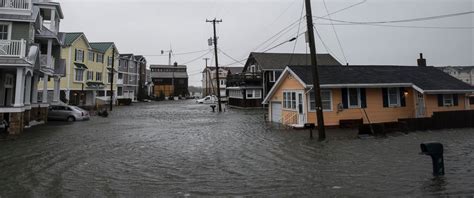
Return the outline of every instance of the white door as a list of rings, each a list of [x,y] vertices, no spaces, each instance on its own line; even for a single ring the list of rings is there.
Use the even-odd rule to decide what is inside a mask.
[[[421,117],[425,117],[425,110],[424,99],[424,95],[421,93],[417,92],[416,97],[416,117],[420,118]]]
[[[304,98],[303,100],[304,94],[301,92],[297,92],[297,107],[298,119],[298,123],[299,125],[303,125],[305,122],[304,106]]]
[[[273,122],[280,123],[282,122],[281,118],[282,110],[282,104],[279,102],[272,102],[271,105],[271,121]]]

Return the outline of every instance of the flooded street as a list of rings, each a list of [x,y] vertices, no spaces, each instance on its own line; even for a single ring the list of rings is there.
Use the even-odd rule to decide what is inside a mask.
[[[145,197],[168,196],[231,196],[238,195],[269,196],[369,196],[387,196],[470,195],[474,194],[474,130],[470,129],[394,134],[385,138],[357,139],[355,133],[349,131],[329,130],[327,142],[309,141],[307,131],[295,131],[263,122],[265,110],[240,110],[232,109],[220,114],[210,112],[209,105],[200,105],[189,101],[140,103],[127,107],[116,107],[109,118],[93,117],[91,121],[71,123],[54,122],[27,130],[15,140],[0,140],[0,197],[26,197],[36,196],[47,197],[68,196],[89,197],[106,196]],[[432,177],[431,157],[420,155],[419,143],[427,141],[441,141],[445,147],[446,176],[438,178]]]

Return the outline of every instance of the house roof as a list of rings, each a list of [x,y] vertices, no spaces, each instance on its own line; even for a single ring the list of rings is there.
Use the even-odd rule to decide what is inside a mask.
[[[229,73],[235,74],[242,73],[244,67],[219,67],[219,69],[223,69],[229,71],[231,72]],[[203,70],[206,71],[206,69],[213,71],[217,68],[210,66],[207,67]]]
[[[434,67],[404,66],[371,66],[367,65],[353,66],[318,66],[319,77],[321,88],[343,88],[352,87],[356,88],[371,87],[412,87],[422,93],[434,94],[445,93],[469,93],[474,92],[474,87],[455,78]],[[290,73],[296,76],[296,79],[300,81],[305,87],[312,87],[313,83],[313,76],[310,66],[288,66],[272,88],[264,102],[268,102],[268,100],[278,87],[286,78],[284,77]]]
[[[370,84],[411,83],[424,90],[474,90],[473,87],[441,71],[434,67],[402,66],[374,66],[363,65],[359,66],[319,66],[320,85],[325,85],[363,84]],[[308,85],[312,85],[313,81],[311,67],[303,66],[288,66],[302,81]]]
[[[30,22],[35,22],[37,18],[39,15],[39,11],[40,11],[39,7],[35,6],[33,6],[32,9],[32,14],[30,15],[26,15],[8,14],[0,14],[0,21],[13,21]]]
[[[60,33],[62,34],[64,38],[63,40],[63,44],[64,46],[68,46],[72,45],[72,43],[78,39],[81,35],[85,35],[84,34],[83,32],[69,32],[71,33],[67,32],[69,33]]]
[[[288,65],[311,65],[311,59],[310,54],[274,53],[269,53],[251,52],[248,60],[245,66],[252,64],[252,58],[256,61],[263,70],[283,70]],[[329,54],[317,54],[318,65],[342,65],[334,57]]]
[[[94,43],[90,43],[91,48],[99,52],[104,53],[111,47],[115,44],[112,42],[92,42]]]
[[[440,67],[440,69],[453,69],[458,71],[461,72],[469,73],[470,72],[474,69],[474,66],[449,66],[445,67]]]

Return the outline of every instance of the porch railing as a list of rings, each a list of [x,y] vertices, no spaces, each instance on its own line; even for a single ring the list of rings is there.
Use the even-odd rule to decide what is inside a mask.
[[[20,40],[0,40],[0,57],[17,57],[21,58],[25,57],[26,49],[26,40],[22,40],[24,39]]]
[[[40,55],[40,63],[41,67],[45,67],[51,69],[53,69],[54,71],[55,66],[55,62],[56,62],[54,57],[46,55],[42,55],[44,54]],[[48,62],[48,58],[51,58],[51,62],[49,65]]]
[[[31,4],[32,4],[31,0],[0,0],[0,9],[9,9],[26,10],[30,10],[31,8]]]

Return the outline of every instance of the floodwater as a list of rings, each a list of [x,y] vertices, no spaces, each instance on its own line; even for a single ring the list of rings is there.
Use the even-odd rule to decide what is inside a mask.
[[[56,197],[60,196],[93,197],[111,196],[130,197],[143,197],[232,196],[310,196],[314,197],[343,196],[403,196],[474,195],[474,129],[419,132],[407,134],[396,133],[384,138],[358,139],[353,131],[328,130],[328,141],[321,142],[309,140],[307,131],[293,131],[280,126],[263,122],[264,110],[229,110],[223,114],[211,113],[209,105],[200,105],[190,101],[145,102],[126,107],[116,107],[109,118],[93,117],[91,121],[71,123],[53,122],[30,129],[14,140],[0,140],[0,197]],[[419,143],[427,141],[439,141],[444,144],[446,173],[445,177],[432,177],[430,157],[420,155]]]

